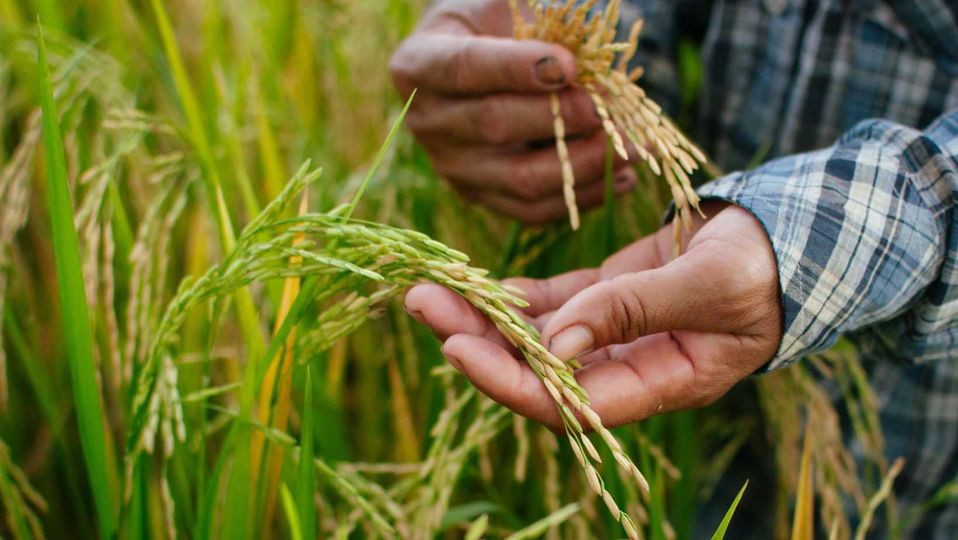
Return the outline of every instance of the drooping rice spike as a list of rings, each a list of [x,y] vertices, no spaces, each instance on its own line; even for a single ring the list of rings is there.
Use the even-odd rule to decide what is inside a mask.
[[[577,66],[577,82],[590,96],[616,152],[624,159],[628,159],[625,139],[635,146],[641,160],[645,161],[654,175],[671,174],[672,181],[678,183],[683,197],[677,201],[677,218],[690,215],[689,208],[698,209],[698,197],[694,195],[689,176],[707,161],[704,153],[685,137],[663,113],[660,106],[650,99],[640,87],[633,83],[644,74],[641,66],[629,70],[629,64],[636,52],[643,23],[640,19],[632,23],[626,42],[615,42],[620,16],[620,0],[611,0],[601,12],[594,11],[594,0],[587,1],[572,9],[576,3],[571,0],[550,2],[530,0],[529,4],[533,15],[531,21],[526,22],[516,0],[510,0],[515,37],[519,39],[533,38],[562,45],[574,54]],[[579,218],[574,189],[574,173],[571,167],[561,114],[558,110],[557,99],[552,97],[557,151],[561,163],[563,190],[573,230],[578,228]],[[675,170],[674,163],[680,167],[681,172]]]

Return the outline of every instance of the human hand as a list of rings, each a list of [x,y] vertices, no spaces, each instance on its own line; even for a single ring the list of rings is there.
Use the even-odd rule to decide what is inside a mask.
[[[553,141],[553,122],[549,94],[559,93],[580,209],[593,207],[603,203],[607,138],[589,95],[572,84],[576,71],[574,56],[562,46],[538,41],[512,39],[512,15],[506,0],[452,0],[439,3],[425,15],[419,27],[395,52],[389,66],[396,86],[404,97],[419,89],[405,122],[429,154],[434,167],[464,198],[484,205],[501,214],[538,225],[567,215],[562,192],[561,167]],[[632,189],[636,182],[635,171],[616,154],[614,158],[614,190],[619,195]]]
[[[759,222],[743,208],[711,201],[702,207],[710,219],[697,218],[683,254],[671,261],[672,235],[669,227],[636,242],[607,259],[601,268],[582,269],[544,280],[516,279],[509,282],[526,291],[530,306],[523,313],[542,332],[543,343],[562,360],[579,357],[583,366],[575,375],[590,397],[592,407],[610,428],[666,411],[706,406],[725,394],[732,386],[764,365],[775,352],[781,336],[781,317],[776,260],[769,241]],[[444,339],[443,354],[486,395],[518,413],[556,428],[562,425],[552,399],[528,365],[496,330],[493,324],[459,296],[437,285],[417,285],[406,294],[406,310]]]

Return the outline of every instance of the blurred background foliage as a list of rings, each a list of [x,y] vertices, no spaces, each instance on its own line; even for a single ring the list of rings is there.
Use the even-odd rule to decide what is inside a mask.
[[[404,314],[400,297],[375,310],[374,319],[323,352],[301,351],[285,387],[289,401],[278,425],[274,408],[237,443],[228,434],[240,419],[246,361],[264,351],[286,295],[281,278],[253,284],[242,294],[189,311],[170,360],[178,369],[177,391],[185,403],[185,441],[168,450],[130,456],[125,450],[137,375],[163,312],[185,276],[197,277],[229,254],[231,231],[239,231],[278,193],[304,160],[324,169],[309,191],[309,209],[327,212],[357,190],[403,105],[392,89],[386,64],[393,49],[415,26],[426,0],[152,0],[0,0],[0,302],[3,322],[0,386],[0,499],[5,517],[0,532],[12,537],[340,537],[491,537],[606,538],[622,532],[589,493],[568,449],[552,432],[512,416],[478,395],[445,366],[434,337]],[[848,349],[747,385],[717,406],[699,411],[669,414],[615,431],[653,484],[647,501],[610,466],[608,488],[640,520],[649,539],[695,537],[696,513],[711,533],[746,478],[727,471],[737,456],[775,456],[767,484],[750,484],[737,520],[767,520],[779,537],[789,536],[794,501],[816,492],[823,522],[842,539],[852,535],[842,500],[861,507],[886,470],[867,388]],[[645,173],[636,192],[586,214],[582,229],[574,234],[565,226],[525,229],[464,203],[431,171],[427,157],[404,131],[393,139],[355,214],[359,218],[417,230],[470,255],[473,264],[496,274],[544,276],[599,262],[614,250],[657,229],[669,199],[661,182]],[[79,408],[64,326],[87,327],[60,306],[49,201],[57,179],[44,162],[36,17],[42,20],[66,165],[64,180],[72,200],[89,321],[99,407]],[[837,378],[862,407],[861,437],[873,445],[876,475],[861,475],[846,461],[836,412],[816,382],[824,373]],[[809,407],[821,422],[811,452],[815,482],[800,490],[802,426]],[[699,77],[695,44],[683,44],[680,56],[687,116],[693,109]],[[258,436],[261,449],[280,449],[276,474],[253,475],[252,484],[237,481],[246,459],[265,472],[268,459],[249,450]],[[91,478],[81,447],[81,437],[100,436],[108,475]],[[104,433],[80,434],[84,418],[101,417]],[[320,306],[309,305],[300,323],[307,328],[321,317]],[[718,514],[699,510],[710,497],[720,501]],[[95,509],[102,495],[116,507]]]

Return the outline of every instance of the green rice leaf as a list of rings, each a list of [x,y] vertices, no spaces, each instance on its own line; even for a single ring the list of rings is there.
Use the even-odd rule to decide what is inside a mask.
[[[300,450],[298,478],[296,485],[296,501],[300,523],[300,529],[304,538],[316,538],[316,514],[314,498],[316,479],[315,474],[313,428],[314,423],[313,386],[311,368],[307,365],[306,370],[303,410],[302,430],[300,438]]]
[[[284,482],[280,488],[283,506],[289,527],[291,540],[302,540],[304,537],[300,527],[300,518],[297,511],[297,507],[289,490]]]
[[[42,29],[38,21],[39,42],[38,53],[44,149],[48,186],[48,200],[63,332],[72,381],[81,445],[94,498],[102,538],[112,538],[117,530],[117,511],[116,474],[97,383],[96,365],[93,354],[93,339],[84,285],[77,233],[73,219],[74,214],[68,182],[64,147],[52,92],[52,86]]]
[[[748,485],[748,481],[747,481],[740,490],[719,525],[712,537],[712,540],[723,540],[726,534],[729,525],[733,516]]]
[[[365,191],[378,169],[387,150],[391,147],[393,142],[416,95],[415,89],[406,102],[401,112],[379,150],[363,181],[355,193],[348,206],[343,217],[346,219],[350,218],[354,212]]]

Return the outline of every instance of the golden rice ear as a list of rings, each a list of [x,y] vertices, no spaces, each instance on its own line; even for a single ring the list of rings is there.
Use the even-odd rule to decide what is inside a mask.
[[[644,25],[644,19],[637,19],[632,25],[627,43],[628,43],[628,48],[620,54],[616,68],[618,71],[625,71],[629,63],[636,53],[638,45],[638,38]]]
[[[534,15],[532,23],[526,23],[519,11],[517,0],[510,0],[518,39],[533,38],[562,45],[574,54],[577,66],[576,83],[584,88],[593,100],[603,125],[617,153],[627,159],[624,139],[629,139],[655,176],[664,176],[672,192],[683,194],[676,199],[677,215],[689,225],[692,208],[700,212],[698,198],[692,188],[690,176],[707,162],[707,158],[662,112],[661,108],[634,82],[644,74],[640,66],[627,72],[629,63],[636,53],[643,20],[632,23],[627,42],[615,42],[620,16],[620,0],[610,0],[604,12],[593,12],[594,0],[587,1],[572,9],[574,2],[532,2]],[[563,190],[573,230],[579,227],[579,215],[574,192],[575,179],[565,138],[565,125],[554,97],[552,105],[557,152],[562,165]],[[681,232],[676,240],[676,249],[681,245]]]
[[[550,97],[550,105],[554,120],[554,128],[557,150],[561,166],[564,199],[568,209],[571,228],[576,231],[579,227],[580,222],[574,187],[575,181],[574,174],[565,138],[565,125],[562,117],[560,101],[557,94],[553,93]]]

